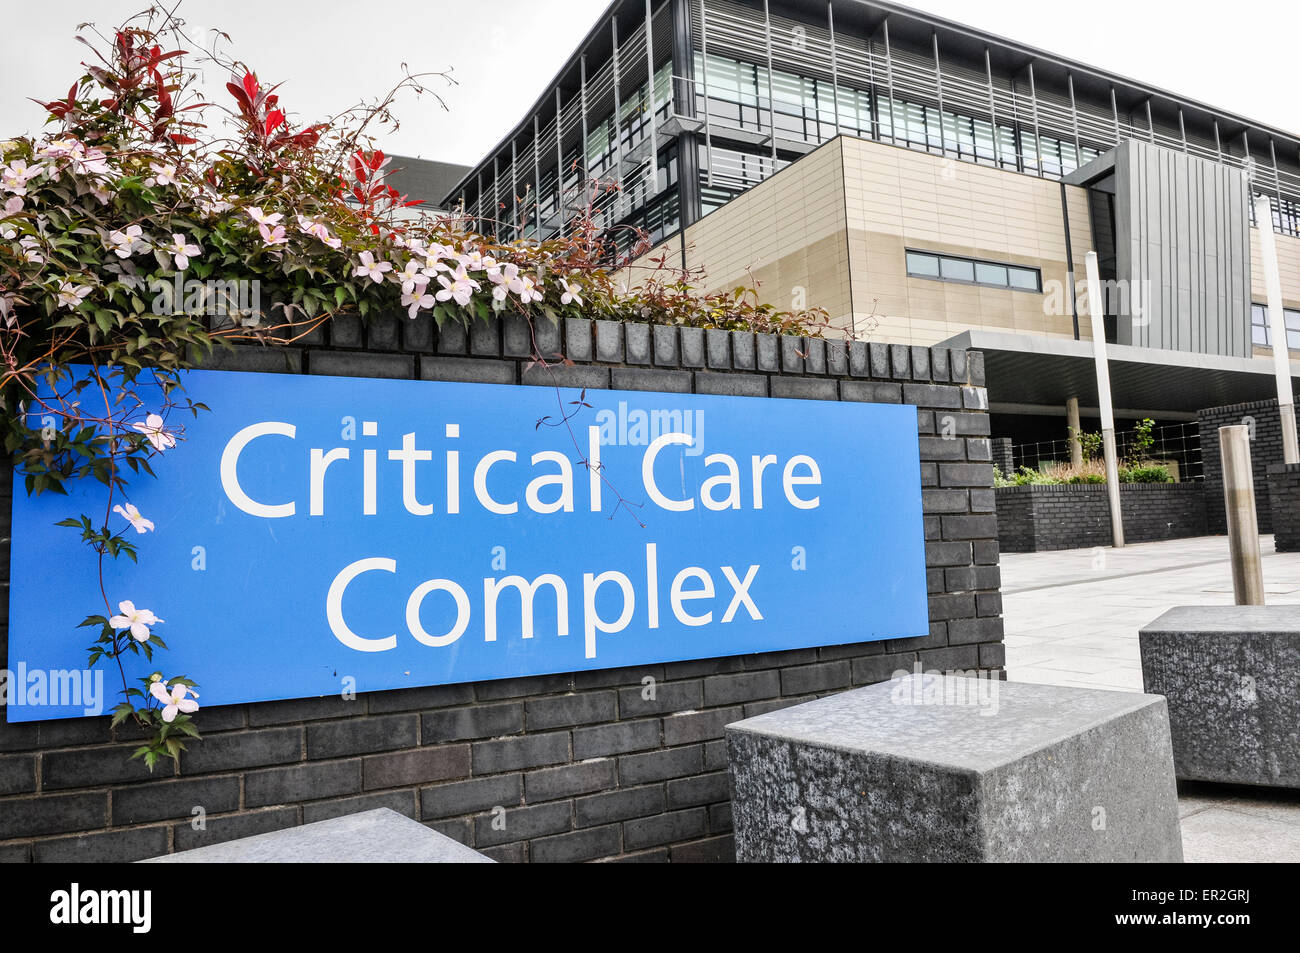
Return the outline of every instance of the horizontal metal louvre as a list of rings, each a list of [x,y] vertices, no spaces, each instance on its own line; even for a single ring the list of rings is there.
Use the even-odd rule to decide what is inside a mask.
[[[945,61],[941,39],[938,53],[886,44],[887,28],[832,30],[830,7],[803,22],[774,14],[766,20],[761,0],[746,5],[725,0],[689,0],[695,50],[694,80],[685,79],[686,63],[655,77],[653,100],[645,93],[649,77],[643,21],[624,14],[619,41],[617,79],[612,56],[589,60],[585,88],[562,97],[560,113],[539,124],[537,137],[521,131],[512,163],[509,145],[480,167],[483,192],[471,204],[471,214],[490,217],[504,199],[510,222],[519,220],[518,196],[530,221],[520,234],[552,234],[567,217],[563,199],[589,174],[619,185],[595,198],[600,220],[613,225],[656,201],[664,181],[648,141],[656,138],[661,155],[682,129],[699,132],[701,186],[711,190],[706,204],[756,185],[812,147],[841,132],[1050,178],[1062,177],[1124,139],[1137,139],[1248,170],[1254,187],[1280,200],[1274,216],[1278,228],[1294,235],[1300,211],[1300,174],[1277,169],[1263,136],[1249,144],[1255,158],[1245,159],[1246,145],[1186,134],[1165,108],[1154,121],[1144,103],[1118,111],[1094,100],[1076,103],[1061,85],[1032,89],[1029,66],[1012,76]],[[662,65],[669,59],[673,29],[670,3],[660,0],[652,22],[655,60]],[[675,117],[687,117],[671,130],[661,126]]]

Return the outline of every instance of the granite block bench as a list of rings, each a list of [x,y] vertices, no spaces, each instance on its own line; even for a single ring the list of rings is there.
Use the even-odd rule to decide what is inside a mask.
[[[1243,606],[1179,607],[1170,610],[1139,632],[1144,689],[1167,697],[1176,774],[1180,779],[1277,787],[1300,788],[1300,606]]]
[[[737,860],[763,862],[1072,861],[1181,862],[1182,854],[1177,798],[1165,702],[1156,696],[919,673],[736,722],[726,728]]]
[[[460,863],[492,863],[490,858],[397,812],[383,808],[303,825],[149,859],[142,863]]]

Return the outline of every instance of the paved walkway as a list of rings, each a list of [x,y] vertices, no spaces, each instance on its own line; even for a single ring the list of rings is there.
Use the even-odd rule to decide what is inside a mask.
[[[1006,625],[1008,680],[1129,691],[1142,691],[1138,630],[1175,605],[1231,605],[1233,601],[1227,537],[1203,538],[1133,545],[1121,550],[1099,549],[1002,555],[1003,602]],[[1179,789],[1185,859],[1202,862],[1300,861],[1300,792],[1184,783]],[[1261,537],[1267,601],[1272,604],[1300,604],[1300,554],[1275,554],[1271,537]]]

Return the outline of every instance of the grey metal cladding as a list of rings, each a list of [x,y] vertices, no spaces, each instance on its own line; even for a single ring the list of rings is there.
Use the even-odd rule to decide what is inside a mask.
[[[1118,341],[1133,345],[1239,357],[1250,357],[1250,257],[1248,188],[1245,172],[1205,159],[1130,139],[1116,148],[1117,278],[1127,281],[1130,292],[1137,291],[1139,306],[1120,316]]]

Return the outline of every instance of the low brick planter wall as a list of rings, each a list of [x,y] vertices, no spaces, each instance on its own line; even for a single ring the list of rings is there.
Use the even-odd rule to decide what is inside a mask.
[[[1226,533],[1226,515],[1223,488],[1223,476],[1218,428],[1225,426],[1244,425],[1250,427],[1251,439],[1250,446],[1259,530],[1263,534],[1275,533],[1273,509],[1268,482],[1270,467],[1283,464],[1283,436],[1277,399],[1272,399],[1199,410],[1198,414],[1209,531],[1216,534]]]
[[[1268,490],[1275,540],[1275,551],[1280,552],[1300,552],[1300,465],[1274,464],[1267,469]]]
[[[370,322],[342,320],[285,350],[242,347],[211,362],[214,369],[751,396],[759,427],[765,398],[904,403],[917,406],[931,631],[923,637],[655,665],[303,700],[205,708],[198,719],[205,740],[150,776],[139,761],[127,762],[135,735],[100,718],[10,724],[0,715],[0,861],[131,861],[379,807],[391,808],[501,861],[650,860],[733,860],[724,725],[844,689],[885,681],[898,669],[997,670],[1005,664],[984,356],[959,350],[859,343],[849,348],[818,340],[572,319],[538,328],[538,347],[572,362],[549,372],[532,365],[529,329],[520,319],[437,330],[427,314],[411,322],[401,313]],[[9,537],[10,479],[0,472],[0,538]],[[7,599],[0,599],[0,650],[7,654]],[[0,543],[0,585],[8,586],[9,545]],[[845,579],[844,599],[855,599],[854,580]],[[863,545],[873,545],[873,527],[862,526]],[[50,636],[84,639],[72,629]]]
[[[1005,552],[1036,552],[1112,545],[1108,497],[1105,484],[1002,487],[995,490],[1000,548]],[[1202,482],[1175,484],[1126,484],[1121,486],[1121,505],[1126,541],[1133,543],[1207,535],[1206,500]]]

